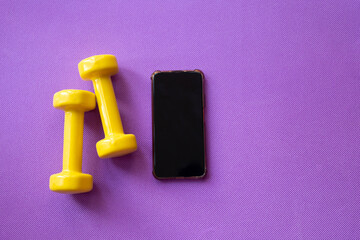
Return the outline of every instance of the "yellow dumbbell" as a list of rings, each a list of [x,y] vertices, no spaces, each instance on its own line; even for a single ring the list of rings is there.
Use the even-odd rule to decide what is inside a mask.
[[[111,55],[96,55],[82,60],[78,65],[80,75],[83,80],[92,80],[94,87],[96,97],[104,131],[105,138],[97,142],[96,146],[99,157],[102,158],[118,157],[135,151],[137,148],[136,137],[132,134],[124,134],[123,128],[118,109],[113,87],[110,77],[118,72],[118,65],[115,56]]]
[[[65,90],[55,93],[53,100],[53,105],[54,107],[65,111],[64,136],[63,151],[63,171],[50,177],[50,182],[49,184],[50,190],[61,193],[67,193],[71,194],[87,192],[91,191],[93,187],[93,179],[91,175],[82,173],[82,156],[84,112],[89,111],[94,109],[96,104],[94,93],[82,90]]]

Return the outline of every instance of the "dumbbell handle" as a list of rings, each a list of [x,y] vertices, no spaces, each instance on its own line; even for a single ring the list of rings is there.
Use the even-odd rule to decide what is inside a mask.
[[[84,112],[73,110],[69,111],[65,111],[64,131],[63,164],[63,171],[73,171],[82,172],[82,158],[83,136]]]
[[[115,96],[113,87],[110,76],[103,76],[99,77],[96,77],[92,79],[99,110],[104,131],[105,137],[108,137],[115,134],[122,134],[124,133],[122,124]]]

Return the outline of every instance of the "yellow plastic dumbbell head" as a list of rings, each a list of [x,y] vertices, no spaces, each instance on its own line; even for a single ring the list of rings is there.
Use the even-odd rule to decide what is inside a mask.
[[[81,173],[77,172],[63,171],[59,173],[51,175],[50,180],[50,190],[60,193],[72,194],[83,193],[91,191],[93,187],[93,177],[89,174]]]
[[[53,103],[54,108],[60,109],[66,111],[76,110],[86,112],[94,109],[96,104],[95,100],[95,96],[94,93],[87,91],[83,90],[79,90],[69,89],[67,90],[63,90],[54,94]]]
[[[118,71],[118,66],[117,61],[115,56],[111,55],[96,55],[91,57],[90,57],[83,60],[78,64],[78,67],[81,78],[85,80],[91,80],[93,77],[98,76],[111,76],[117,73]]]
[[[61,193],[67,193],[71,194],[88,192],[92,190],[93,186],[93,180],[92,176],[81,172],[83,126],[84,112],[94,109],[96,103],[94,94],[90,92],[82,90],[74,90],[65,90],[58,92],[54,95],[53,102],[54,107],[65,111],[65,119],[63,165],[63,170],[59,173],[51,175],[49,184],[50,190]]]
[[[98,154],[101,158],[109,158],[121,156],[131,153],[137,150],[137,144],[135,136],[132,134],[117,134],[119,135],[114,135],[108,138],[103,139],[97,142],[96,146]]]
[[[105,138],[97,142],[96,146],[99,157],[102,158],[118,157],[136,151],[137,147],[136,137],[132,134],[124,134],[120,116],[111,80],[110,76],[116,74],[118,71],[118,65],[115,56],[111,55],[96,55],[82,60],[78,65],[80,76],[85,80],[92,80],[93,82],[95,92],[99,110],[105,135]]]

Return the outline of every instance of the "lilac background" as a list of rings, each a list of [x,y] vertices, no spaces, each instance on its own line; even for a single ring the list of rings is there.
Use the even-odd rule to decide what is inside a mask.
[[[1,152],[0,159],[0,239],[256,239],[360,239],[360,2],[356,1],[243,1],[66,1],[38,1],[34,2],[0,1],[0,8]],[[52,97],[56,91],[69,88],[93,90],[91,83],[82,81],[78,74],[77,63],[84,58],[103,53],[112,53],[118,58],[120,72],[113,80],[125,131],[136,135],[139,148],[137,152],[122,158],[102,160],[97,157],[95,145],[103,136],[98,110],[85,114],[83,170],[93,175],[95,187],[91,193],[71,196],[54,193],[48,189],[48,176],[61,170],[62,158],[63,112],[52,108]],[[158,181],[152,175],[152,153],[150,75],[156,70],[189,69],[202,69],[206,77],[206,104],[208,176],[203,181]]]

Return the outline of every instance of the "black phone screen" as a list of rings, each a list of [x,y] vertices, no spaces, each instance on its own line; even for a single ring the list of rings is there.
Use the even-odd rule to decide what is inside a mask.
[[[203,177],[206,171],[205,164],[204,141],[204,129],[203,108],[204,104],[203,89],[203,75],[201,71],[197,70],[193,71],[181,71],[155,72],[152,76],[153,138],[153,173],[156,178],[190,178]]]

